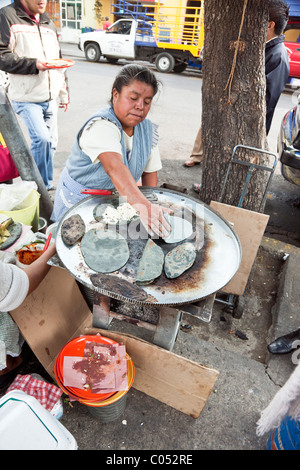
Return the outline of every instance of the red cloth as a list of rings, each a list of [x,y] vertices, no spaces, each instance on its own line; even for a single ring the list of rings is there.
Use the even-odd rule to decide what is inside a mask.
[[[54,406],[57,402],[61,396],[63,392],[57,387],[42,380],[37,379],[29,375],[22,375],[18,374],[8,389],[6,393],[7,393],[13,390],[20,390],[35,398],[39,401],[41,405],[49,411],[51,411]]]

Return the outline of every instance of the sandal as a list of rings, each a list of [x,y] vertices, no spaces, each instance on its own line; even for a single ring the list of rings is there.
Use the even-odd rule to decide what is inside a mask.
[[[201,183],[194,183],[193,186],[193,190],[198,193],[200,192],[201,187]]]
[[[189,159],[185,161],[183,165],[183,166],[188,167],[192,167],[196,165],[198,165],[202,162],[191,160],[193,159]]]

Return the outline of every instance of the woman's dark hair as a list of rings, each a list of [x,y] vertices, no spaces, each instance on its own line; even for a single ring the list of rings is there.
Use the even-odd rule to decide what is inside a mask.
[[[123,87],[129,85],[132,81],[137,80],[153,87],[154,97],[157,92],[159,87],[159,82],[152,71],[146,67],[136,64],[128,64],[124,66],[116,77],[113,84],[112,89],[116,89],[120,93]],[[113,94],[111,94],[111,104],[113,100]]]
[[[269,0],[268,4],[269,12],[269,21],[273,21],[275,22],[275,26],[274,30],[275,34],[280,35],[285,29],[288,21],[289,15],[289,8],[285,0]]]

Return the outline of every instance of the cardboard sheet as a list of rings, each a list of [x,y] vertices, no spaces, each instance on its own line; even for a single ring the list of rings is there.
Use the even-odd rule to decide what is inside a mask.
[[[222,292],[235,295],[243,295],[254,261],[269,219],[269,215],[264,214],[251,211],[241,208],[220,203],[215,201],[211,201],[210,206],[224,217],[228,222],[232,223],[233,227],[239,238],[242,249],[242,259],[239,269],[236,274],[226,286],[222,290]]]
[[[99,334],[125,344],[126,350],[133,360],[135,372],[134,388],[174,408],[195,418],[199,416],[213,388],[219,372],[185,358],[133,336],[107,330],[92,328],[92,314],[82,295],[76,282],[67,270],[53,266],[50,271],[40,285],[25,301],[19,308],[11,312],[13,318],[18,325],[24,337],[36,356],[49,374],[55,380],[54,369],[55,359],[64,345],[73,338],[83,334]]]
[[[20,307],[11,312],[11,316],[17,324],[23,336],[34,353],[51,377],[55,379],[54,370],[55,359],[62,348],[70,339],[80,335],[86,326],[92,326],[92,314],[80,291],[75,279],[71,276],[67,270],[57,267],[51,267],[50,271],[35,291],[28,296]]]
[[[99,334],[110,338],[118,342],[123,342],[135,366],[135,378],[133,384],[134,388],[178,410],[195,418],[199,416],[213,388],[219,374],[216,370],[212,369],[180,356],[160,347],[128,334],[118,333],[113,331],[91,328],[86,328],[85,334]]]

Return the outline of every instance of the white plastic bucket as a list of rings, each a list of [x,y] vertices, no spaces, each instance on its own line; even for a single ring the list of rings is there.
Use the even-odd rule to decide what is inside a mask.
[[[0,450],[77,450],[77,444],[72,434],[33,397],[19,390],[14,390],[4,395],[0,400]]]

